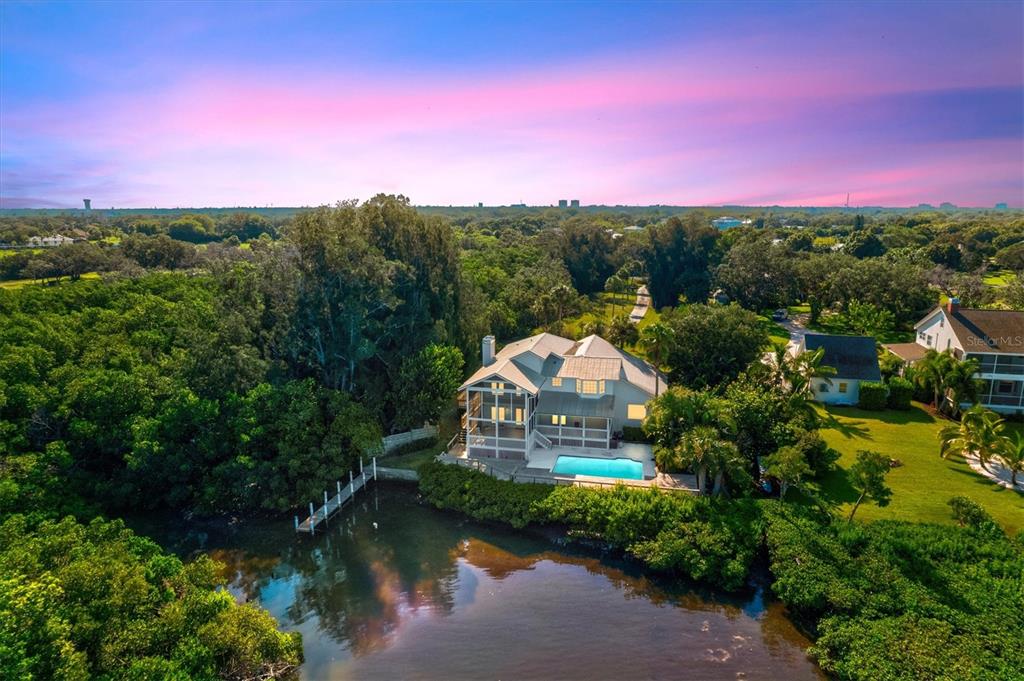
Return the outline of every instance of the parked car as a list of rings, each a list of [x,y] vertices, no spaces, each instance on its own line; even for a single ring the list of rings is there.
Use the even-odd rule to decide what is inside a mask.
[[[787,319],[788,315],[787,310],[783,309],[776,309],[772,314],[772,319],[775,321],[781,321]]]

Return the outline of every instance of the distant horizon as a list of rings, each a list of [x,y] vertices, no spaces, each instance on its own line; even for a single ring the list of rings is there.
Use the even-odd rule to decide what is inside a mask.
[[[925,210],[998,210],[1021,211],[1024,207],[1011,205],[1007,202],[999,202],[990,206],[961,206],[948,202],[931,203],[923,202],[909,206],[888,206],[876,205],[850,206],[771,204],[581,204],[576,207],[559,207],[557,203],[541,204],[419,204],[411,201],[410,205],[416,208],[453,208],[479,210],[503,208],[522,209],[536,209],[549,208],[566,211],[601,208],[613,209],[618,208],[640,209],[647,208],[661,208],[695,210],[703,209],[726,210],[730,209],[745,210],[763,209],[856,211],[861,210],[886,210],[903,211],[919,208]],[[0,206],[0,213],[11,211],[73,211],[82,213],[112,211],[139,211],[154,210],[158,211],[249,210],[308,210],[336,205],[338,201],[290,206],[231,205],[209,206],[93,206],[87,209],[82,206]],[[371,198],[357,200],[361,203]]]
[[[1024,208],[1024,2],[673,3],[283,3],[42,3],[7,0],[0,13],[0,208],[67,208],[88,196],[98,206],[209,205],[317,206],[319,196],[403,193],[431,206],[545,204],[578,197],[599,205],[842,207],[849,193],[851,205],[912,208],[922,203]]]

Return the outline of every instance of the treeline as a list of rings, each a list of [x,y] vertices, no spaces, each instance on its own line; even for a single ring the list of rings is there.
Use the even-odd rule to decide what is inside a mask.
[[[421,217],[399,198],[379,197],[360,206],[349,204],[314,211],[297,219],[284,239],[254,250],[251,260],[211,260],[207,275],[165,273],[56,287],[28,287],[0,293],[0,426],[6,479],[26,489],[55,470],[86,498],[112,508],[145,505],[193,508],[205,512],[244,509],[285,510],[310,500],[378,449],[382,432],[406,429],[437,418],[462,378],[464,348],[478,345],[479,333],[462,318],[460,268],[452,232],[441,220]],[[8,496],[17,510],[35,497],[25,494]]]
[[[93,214],[77,211],[59,215],[50,214],[6,216],[0,217],[0,243],[27,245],[31,236],[49,236],[60,234],[69,237],[77,236],[90,240],[121,237],[133,234],[152,236],[163,234],[177,240],[195,243],[205,243],[234,238],[240,241],[254,240],[265,234],[271,238],[277,238],[291,218],[279,216],[269,217],[251,212],[217,212],[212,214],[199,212],[166,215],[158,213],[115,213],[111,215],[100,212]]]

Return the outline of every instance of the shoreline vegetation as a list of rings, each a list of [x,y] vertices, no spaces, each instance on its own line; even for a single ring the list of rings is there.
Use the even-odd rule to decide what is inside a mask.
[[[824,671],[842,678],[882,680],[934,678],[1018,678],[1024,671],[1024,532],[1011,540],[982,508],[962,496],[950,501],[955,526],[889,520],[850,524],[808,507],[771,500],[724,500],[651,490],[638,491],[622,487],[612,490],[520,484],[493,479],[476,471],[432,462],[420,467],[420,491],[426,503],[480,520],[522,527],[555,523],[568,527],[568,537],[602,542],[637,559],[649,569],[734,591],[747,585],[757,555],[768,554],[771,589],[815,642],[808,652]]]

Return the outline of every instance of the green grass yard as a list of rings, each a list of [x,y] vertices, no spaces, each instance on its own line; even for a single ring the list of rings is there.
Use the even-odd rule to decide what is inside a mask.
[[[948,524],[953,522],[947,502],[953,496],[964,495],[982,505],[1011,535],[1024,528],[1024,495],[1001,487],[975,472],[960,457],[940,458],[937,432],[950,421],[934,416],[920,404],[914,403],[912,410],[875,412],[843,407],[821,407],[824,423],[821,432],[826,441],[842,455],[835,470],[821,482],[824,499],[835,506],[840,514],[848,514],[856,496],[848,481],[846,471],[855,460],[857,451],[862,449],[878,451],[904,464],[888,473],[887,483],[893,492],[890,504],[882,508],[868,503],[862,504],[855,517],[861,520],[894,519]],[[1021,423],[1008,424],[1011,429],[1021,429]]]
[[[603,292],[592,296],[585,304],[585,308],[581,314],[564,320],[564,336],[577,339],[585,336],[583,329],[588,323],[599,322],[605,326],[609,325],[615,316],[628,315],[632,310],[636,300],[635,293],[629,296],[621,295],[616,296],[612,294]],[[660,319],[660,314],[652,307],[637,325],[638,329],[642,330]],[[631,346],[627,350],[640,356],[644,356],[641,350]]]
[[[17,289],[29,285],[42,285],[42,281],[35,279],[18,279],[14,280],[4,281],[0,282],[0,289]],[[48,279],[44,285],[50,285],[71,283],[71,279],[67,277],[63,277],[57,280]],[[90,272],[82,275],[80,279],[99,279],[101,275],[96,272]]]
[[[983,283],[988,286],[996,288],[1007,286],[1016,279],[1016,274],[1010,270],[999,270],[987,273],[983,278]]]
[[[418,470],[420,466],[434,459],[436,455],[442,451],[458,429],[459,425],[458,418],[458,411],[453,401],[450,409],[439,418],[437,442],[417,450],[400,454],[384,456],[377,460],[380,465],[386,467]]]

